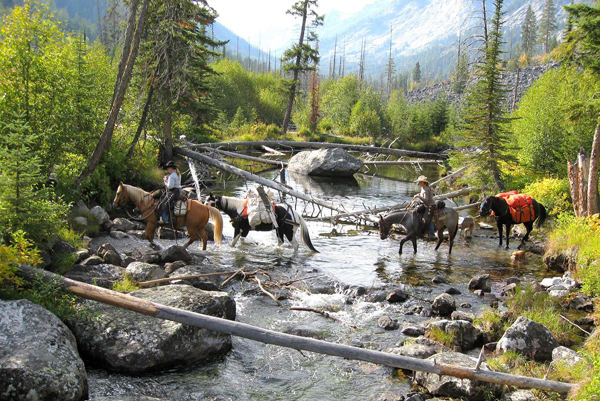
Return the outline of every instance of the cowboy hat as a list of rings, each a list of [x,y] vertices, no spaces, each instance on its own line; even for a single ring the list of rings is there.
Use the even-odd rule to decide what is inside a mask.
[[[425,182],[425,183],[429,184],[429,182],[426,176],[422,175],[418,177],[415,181],[417,183],[421,182]]]
[[[173,161],[169,161],[165,166],[165,170],[167,168],[178,168],[178,167]]]

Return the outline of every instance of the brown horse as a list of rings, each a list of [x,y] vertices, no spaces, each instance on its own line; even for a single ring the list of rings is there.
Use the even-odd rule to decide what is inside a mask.
[[[205,230],[210,217],[215,222],[214,233],[215,242],[220,245],[222,238],[223,221],[219,210],[213,207],[207,206],[196,200],[187,200],[187,214],[183,216],[176,216],[175,224],[175,228],[180,228],[186,225],[189,236],[189,241],[182,247],[185,249],[200,237],[203,243],[203,250],[206,250],[208,236]],[[114,208],[118,205],[122,206],[131,200],[141,212],[141,216],[146,225],[145,236],[152,247],[156,246],[153,240],[158,224],[157,205],[151,193],[146,192],[142,189],[120,182],[113,204]]]

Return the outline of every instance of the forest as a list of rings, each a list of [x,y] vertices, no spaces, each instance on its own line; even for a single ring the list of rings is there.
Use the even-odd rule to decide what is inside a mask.
[[[443,168],[447,173],[467,165],[467,170],[453,185],[482,185],[490,192],[516,189],[529,194],[545,204],[554,218],[547,240],[555,253],[575,248],[574,269],[589,297],[600,297],[600,226],[598,218],[598,153],[600,149],[600,21],[600,3],[566,6],[569,17],[565,32],[558,32],[553,2],[549,0],[539,22],[529,9],[518,41],[507,52],[502,32],[502,0],[495,0],[496,9],[490,11],[486,39],[476,51],[459,51],[450,81],[455,93],[463,93],[459,103],[442,96],[430,102],[410,103],[405,99],[408,92],[437,82],[422,70],[424,63],[416,62],[412,71],[396,72],[392,58],[382,79],[367,79],[362,72],[337,75],[319,64],[316,30],[320,15],[309,15],[305,42],[289,48],[277,69],[256,60],[238,60],[230,46],[210,36],[210,26],[219,17],[208,1],[164,0],[99,1],[70,15],[68,1],[38,2],[1,0],[0,7],[0,217],[0,287],[5,295],[23,286],[15,273],[20,263],[37,264],[39,251],[50,248],[55,240],[81,236],[70,218],[71,207],[80,200],[90,204],[109,205],[121,180],[147,189],[162,185],[162,165],[173,158],[173,147],[188,141],[197,143],[276,139],[349,143],[446,153],[450,156]],[[511,113],[506,109],[510,89],[501,84],[501,73],[547,63],[557,63],[532,84]],[[596,399],[600,393],[600,338],[596,334],[584,346],[596,371],[571,399]],[[576,211],[581,200],[573,200],[573,177],[570,168],[579,156],[587,159],[590,180],[586,181],[587,206]],[[55,179],[56,186],[47,185],[49,177]]]

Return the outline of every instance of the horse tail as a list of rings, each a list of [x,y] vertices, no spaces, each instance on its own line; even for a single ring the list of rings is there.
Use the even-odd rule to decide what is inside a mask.
[[[539,214],[539,218],[537,219],[536,226],[537,227],[539,228],[545,221],[547,217],[547,212],[545,208],[542,204],[538,202]]]
[[[303,244],[311,250],[311,251],[319,253],[319,252],[313,245],[311,241],[308,228],[303,218],[298,214],[300,226],[301,228],[301,237]]]
[[[219,210],[211,206],[206,206],[208,209],[210,217],[213,219],[215,225],[214,230],[214,239],[216,243],[220,245],[222,241],[223,223],[223,219],[221,214]]]

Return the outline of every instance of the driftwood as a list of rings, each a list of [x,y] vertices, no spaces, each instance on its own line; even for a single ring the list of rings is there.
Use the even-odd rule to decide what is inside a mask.
[[[444,181],[449,180],[449,179],[454,177],[463,172],[468,166],[465,166],[461,168],[452,173],[445,176],[435,181],[430,184],[430,187],[433,187]]]
[[[260,148],[263,146],[268,146],[274,148],[283,148],[287,149],[302,148],[316,149],[325,148],[342,148],[347,150],[383,154],[411,157],[433,160],[443,160],[448,157],[443,154],[407,150],[387,148],[333,143],[311,142],[300,142],[280,140],[281,141],[252,141],[234,142],[206,143],[194,145],[190,144],[189,147],[194,148],[198,148],[207,147],[234,150],[240,147],[251,147]]]
[[[437,364],[430,361],[345,345],[332,343],[320,340],[281,333],[242,323],[167,306],[70,279],[39,269],[28,266],[20,266],[19,275],[30,282],[37,279],[55,283],[75,295],[154,317],[178,322],[189,325],[280,346],[379,364],[397,368],[495,383],[566,393],[573,388],[573,384],[490,371],[473,369],[443,364]]]
[[[223,150],[216,148],[202,147],[199,149],[211,152],[217,152],[225,156],[229,157],[258,162],[261,163],[282,166],[287,166],[289,162],[285,161],[273,160],[264,158],[251,156],[243,154]]]
[[[371,161],[364,161],[363,164],[368,166],[371,165],[413,165],[417,164],[430,165],[439,165],[440,163],[439,161],[431,160],[407,160],[385,161],[381,161],[373,160]]]
[[[143,288],[150,287],[164,283],[181,280],[201,278],[230,275],[235,273],[239,271],[226,271],[222,272],[217,272],[201,274],[176,277],[170,277],[141,282],[137,282],[136,285]]]
[[[316,198],[295,190],[291,189],[276,182],[259,176],[212,158],[206,155],[180,147],[175,147],[173,151],[182,155],[202,162],[228,172],[245,178],[289,195],[341,213],[348,212],[341,206],[337,206],[330,202]]]

